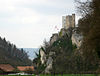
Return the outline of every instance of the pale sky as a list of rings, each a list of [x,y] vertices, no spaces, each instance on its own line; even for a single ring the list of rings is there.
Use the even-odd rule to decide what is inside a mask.
[[[70,15],[74,13],[76,13],[75,3],[74,0],[0,0],[0,35],[3,39],[5,37],[7,41],[9,41],[14,44],[19,48],[36,48],[40,47],[41,44],[42,46],[44,39],[50,40],[49,39],[52,34],[57,32],[59,31],[55,29],[55,25],[56,26],[60,29],[62,26],[62,16]],[[78,19],[79,18],[78,14],[76,14],[76,23]]]

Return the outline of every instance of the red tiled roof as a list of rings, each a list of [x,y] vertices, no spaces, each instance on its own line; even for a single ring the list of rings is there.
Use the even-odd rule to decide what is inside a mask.
[[[4,71],[9,72],[13,71],[15,69],[9,64],[0,64],[0,69]]]
[[[17,70],[24,71],[29,69],[34,70],[34,67],[32,66],[18,66],[17,68],[19,69]]]

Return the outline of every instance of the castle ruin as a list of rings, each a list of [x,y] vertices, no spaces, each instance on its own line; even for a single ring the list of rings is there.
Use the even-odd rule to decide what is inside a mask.
[[[75,14],[71,14],[73,15],[62,16],[62,27],[66,29],[68,29],[70,27],[75,27]]]

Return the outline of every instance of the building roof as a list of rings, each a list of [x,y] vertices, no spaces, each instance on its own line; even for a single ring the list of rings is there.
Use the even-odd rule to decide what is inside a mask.
[[[14,70],[15,68],[13,67],[9,64],[0,64],[0,69],[6,72],[10,72]]]
[[[17,69],[21,71],[24,71],[29,69],[34,70],[34,67],[32,66],[18,66]]]

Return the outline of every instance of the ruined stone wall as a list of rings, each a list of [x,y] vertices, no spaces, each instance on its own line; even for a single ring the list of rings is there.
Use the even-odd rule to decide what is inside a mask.
[[[75,14],[71,14],[73,15],[63,16],[62,19],[62,27],[66,29],[68,29],[70,27],[75,27]]]

